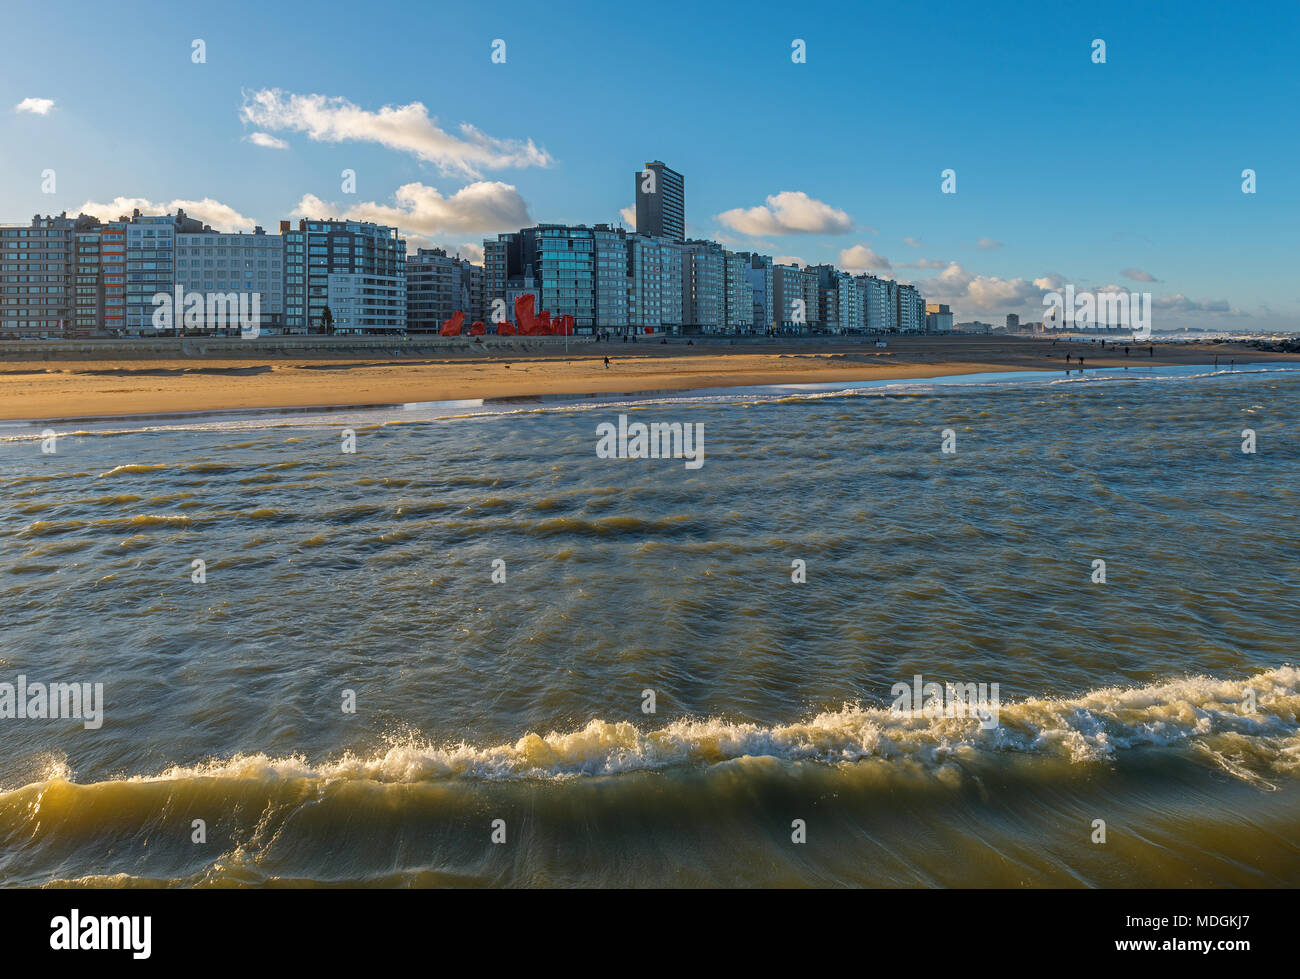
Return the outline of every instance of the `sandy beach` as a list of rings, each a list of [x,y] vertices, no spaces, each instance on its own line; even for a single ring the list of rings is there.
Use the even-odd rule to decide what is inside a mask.
[[[223,348],[222,355],[137,359],[119,349],[113,359],[78,359],[65,353],[41,360],[0,350],[0,419],[64,419],[288,407],[377,405],[427,401],[604,393],[632,393],[651,390],[913,378],[1008,370],[1065,370],[1067,353],[1073,367],[1082,355],[1087,368],[1203,363],[1207,365],[1281,360],[1300,361],[1300,354],[1267,353],[1241,344],[1157,343],[1150,355],[1147,345],[1124,347],[1081,340],[945,336],[890,339],[884,350],[862,340],[815,343],[792,341],[735,344],[697,339],[693,345],[621,342],[578,345],[567,354],[550,346],[526,351],[470,344],[441,348],[436,356],[349,356],[336,353],[272,355],[252,351],[235,359]]]

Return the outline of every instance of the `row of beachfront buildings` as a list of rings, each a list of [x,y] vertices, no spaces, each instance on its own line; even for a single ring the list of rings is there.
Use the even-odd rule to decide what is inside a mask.
[[[681,332],[752,333],[779,332],[821,333],[919,331],[926,329],[926,304],[915,287],[870,275],[851,275],[830,265],[806,266],[776,264],[771,256],[728,249],[716,242],[652,236],[600,224],[593,227],[543,224],[485,241],[482,271],[467,263],[443,256],[426,256],[423,262],[457,267],[467,296],[483,296],[482,319],[491,322],[493,297],[503,297],[507,311],[519,294],[534,293],[538,307],[573,314],[579,329]],[[407,267],[419,267],[418,255]]]
[[[346,323],[352,332],[381,333],[406,329],[406,246],[395,229],[359,221],[281,221],[278,235],[257,227],[250,233],[222,233],[179,210],[173,215],[143,215],[138,210],[113,222],[85,215],[35,216],[29,226],[0,226],[0,337],[27,337],[155,335],[156,296],[194,293],[257,297],[258,326],[263,333],[320,332],[328,305],[336,324]]]
[[[35,216],[30,225],[0,225],[0,337],[82,337],[156,334],[158,294],[257,296],[257,327],[268,334],[437,332],[456,310],[489,324],[512,318],[515,299],[533,293],[536,309],[573,316],[576,332],[735,333],[881,333],[952,329],[947,307],[930,307],[913,286],[868,274],[853,275],[829,265],[777,264],[772,257],[685,237],[685,180],[658,160],[636,172],[636,231],[608,225],[541,224],[484,241],[481,265],[441,249],[421,248],[411,254],[396,228],[361,221],[304,219],[280,222],[278,232],[227,233],[185,214],[145,215],[137,210],[112,222],[85,215]]]

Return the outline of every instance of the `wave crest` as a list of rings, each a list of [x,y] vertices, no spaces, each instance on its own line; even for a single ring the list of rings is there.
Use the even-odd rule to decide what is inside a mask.
[[[1136,688],[1107,687],[1072,698],[1033,698],[1001,705],[999,725],[985,731],[975,718],[944,718],[852,705],[795,723],[771,726],[718,719],[682,719],[646,732],[630,722],[595,719],[574,732],[527,733],[513,743],[484,747],[466,743],[438,744],[415,738],[396,741],[377,754],[346,753],[335,760],[313,763],[301,755],[277,757],[255,752],[123,780],[132,784],[197,780],[365,780],[395,784],[454,779],[505,781],[529,779],[560,780],[689,766],[704,767],[751,758],[845,765],[870,759],[911,765],[932,772],[996,753],[1029,754],[1079,764],[1112,760],[1119,751],[1147,746],[1182,748],[1245,780],[1258,780],[1260,772],[1300,776],[1300,669],[1285,666],[1242,680],[1192,677]],[[1243,710],[1249,695],[1254,697],[1255,713]]]

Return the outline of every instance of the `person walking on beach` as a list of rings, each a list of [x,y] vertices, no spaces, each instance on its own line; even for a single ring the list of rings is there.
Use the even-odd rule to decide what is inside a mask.
[[[1154,356],[1154,348],[1153,346],[1149,346],[1149,356],[1152,357]]]
[[[1128,357],[1129,355],[1130,350],[1129,346],[1125,346],[1124,351],[1125,357]]]
[[[1066,359],[1068,365],[1071,361],[1071,354],[1067,353],[1066,358]]]
[[[604,366],[607,371],[610,366],[610,360],[608,356],[604,356]]]

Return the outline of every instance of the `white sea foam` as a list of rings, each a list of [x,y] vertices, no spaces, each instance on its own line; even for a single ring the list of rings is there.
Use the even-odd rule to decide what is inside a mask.
[[[1115,760],[1119,752],[1142,747],[1180,749],[1241,779],[1267,785],[1267,777],[1300,775],[1300,668],[1283,666],[1240,681],[1197,676],[1141,687],[1108,687],[1071,698],[1034,698],[1002,704],[1000,726],[983,731],[977,718],[943,718],[851,705],[798,722],[772,726],[713,719],[683,719],[646,731],[627,721],[593,720],[577,731],[526,734],[513,743],[484,747],[461,743],[439,745],[407,737],[372,755],[347,753],[333,761],[313,763],[301,756],[275,757],[255,752],[124,780],[137,783],[201,780],[368,780],[395,784],[454,779],[505,781],[529,779],[561,780],[690,766],[702,767],[756,758],[828,764],[850,764],[872,759],[939,774],[985,755],[1026,754],[1081,765]],[[1249,695],[1256,701],[1254,713],[1243,710]],[[67,777],[62,768],[50,777]]]

